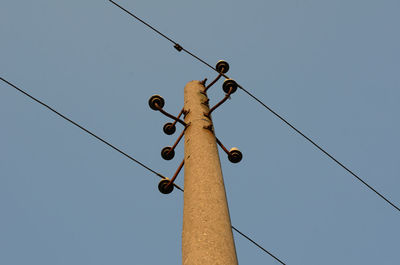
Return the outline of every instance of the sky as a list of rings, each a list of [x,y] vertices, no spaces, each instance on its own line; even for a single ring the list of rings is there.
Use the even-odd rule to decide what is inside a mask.
[[[138,1],[120,0],[119,3],[212,65],[222,58],[230,63],[229,75],[396,204],[400,206],[400,127],[399,123],[400,105],[400,37],[398,33],[400,2],[395,0],[360,0],[178,1]],[[157,190],[159,178],[4,83],[0,81],[0,265],[130,264],[147,265],[181,263],[182,193],[177,190],[165,196]],[[191,80],[213,79],[217,74],[186,54],[177,52],[172,45],[107,1],[0,0],[0,75],[165,176],[172,177],[183,156],[183,144],[178,145],[174,160],[166,161],[160,157],[161,148],[173,144],[181,128],[172,136],[164,135],[162,127],[169,119],[150,109],[147,102],[152,94],[161,94],[165,100],[165,110],[177,114],[183,105],[183,87]],[[400,264],[400,213],[362,184],[242,91],[238,90],[224,105],[212,113],[216,134],[228,148],[236,146],[243,152],[243,161],[232,165],[224,153],[220,153],[232,224],[288,264]],[[239,264],[279,264],[234,231]],[[208,92],[212,106],[224,96],[221,80]],[[176,182],[184,187],[183,173]]]

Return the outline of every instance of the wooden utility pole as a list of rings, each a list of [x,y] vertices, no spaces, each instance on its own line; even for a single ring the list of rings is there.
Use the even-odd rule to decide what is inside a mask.
[[[185,121],[188,125],[185,131],[184,172],[184,199],[182,245],[182,265],[238,265],[237,260],[224,184],[212,121],[207,115],[209,113],[208,98],[206,94],[204,85],[199,81],[191,81],[184,88],[184,101]]]

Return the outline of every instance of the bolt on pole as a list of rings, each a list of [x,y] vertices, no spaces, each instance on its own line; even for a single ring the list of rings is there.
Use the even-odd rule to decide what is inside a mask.
[[[182,265],[238,265],[237,259],[223,178],[212,121],[208,114],[209,110],[208,99],[203,83],[199,81],[191,81],[184,87],[184,108],[186,128],[185,133],[184,159],[185,163],[184,170],[184,199],[182,245]]]

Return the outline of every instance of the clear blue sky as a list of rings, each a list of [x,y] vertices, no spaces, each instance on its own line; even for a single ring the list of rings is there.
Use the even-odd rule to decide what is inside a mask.
[[[121,0],[120,3],[213,65],[220,59],[228,60],[231,76],[339,159],[398,205],[400,201],[400,118],[400,66],[400,1],[345,0],[193,1],[135,1]],[[157,191],[158,178],[3,83],[0,83],[0,264],[9,265],[90,265],[127,264],[148,265],[181,263],[182,194],[177,191],[166,197]],[[159,93],[166,99],[166,110],[176,114],[183,105],[183,86],[190,80],[212,79],[216,74],[184,53],[178,53],[171,44],[147,29],[107,1],[0,0],[0,75],[14,83],[166,176],[173,174],[182,157],[183,147],[179,146],[174,161],[165,161],[160,156],[160,150],[174,142],[175,137],[164,135],[161,128],[168,119],[149,109],[147,101],[152,94]],[[217,135],[228,147],[238,146],[245,156],[240,164],[230,164],[222,152],[221,159],[233,224],[289,264],[333,264],[400,265],[400,213],[386,203],[245,94],[239,90],[226,105],[213,114]],[[241,264],[278,264],[274,260],[235,233],[238,258]],[[212,104],[223,97],[220,81],[210,92]],[[176,181],[183,186],[183,175]]]

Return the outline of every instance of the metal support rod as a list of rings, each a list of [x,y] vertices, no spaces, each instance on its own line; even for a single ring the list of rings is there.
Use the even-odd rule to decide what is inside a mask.
[[[188,125],[185,122],[178,118],[172,115],[164,110],[157,104],[155,104],[157,108],[161,113],[170,118],[180,123],[184,126]]]
[[[169,185],[173,185],[175,180],[180,172],[183,166],[184,166],[184,160],[185,162],[184,158],[176,171],[174,175],[171,179],[167,186],[168,187]]]
[[[185,129],[187,128],[185,128],[177,139],[174,144],[171,148],[169,152],[168,151],[167,155],[174,150],[184,135]]]
[[[225,153],[229,155],[229,151],[227,149],[217,137],[216,140],[218,144],[223,150]]]
[[[219,73],[219,75],[205,88],[204,92],[205,92],[212,86],[221,78],[222,74],[223,73]]]
[[[175,187],[183,192],[184,192],[184,189],[182,188],[178,185],[174,183],[172,183],[174,186]],[[169,179],[163,176],[160,178],[165,179]]]
[[[208,99],[204,92],[205,88],[200,81],[191,81],[184,88],[184,108],[187,113],[184,123],[189,124],[185,131],[185,146],[184,157],[185,161],[184,176],[184,182],[185,188],[184,199],[182,243],[182,265],[213,265],[217,264],[230,265],[238,265],[225,190],[215,136],[213,131],[205,128],[212,128],[212,121],[203,115],[209,112],[209,108],[205,103]]]
[[[212,112],[221,105],[229,98],[231,94],[232,88],[231,88],[228,93],[227,93],[223,99],[210,109],[209,113],[206,115],[211,115]]]
[[[178,115],[177,114],[176,118],[172,124],[172,126],[175,126],[178,120],[181,116],[183,114],[184,108],[182,108],[182,109]]]

